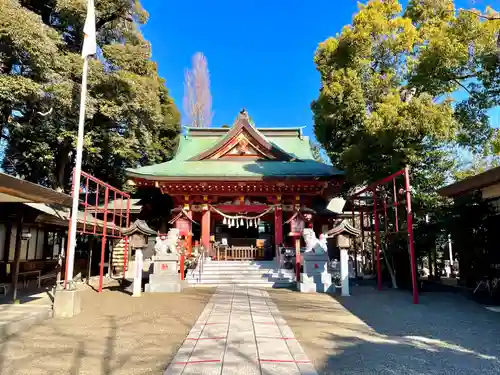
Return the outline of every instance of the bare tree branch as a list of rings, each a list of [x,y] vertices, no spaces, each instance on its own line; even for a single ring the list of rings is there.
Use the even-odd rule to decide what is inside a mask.
[[[205,57],[202,53],[196,53],[193,57],[192,65],[193,65],[191,70],[186,70],[185,77],[184,112],[192,127],[210,127],[213,115],[211,108],[212,106],[212,99],[210,91],[210,80],[207,61]]]
[[[500,16],[498,16],[498,12],[496,16],[489,16],[481,13],[481,12],[474,10],[460,8],[459,11],[470,13],[479,17],[480,18],[491,21],[496,20],[500,20]]]
[[[472,94],[469,89],[458,80],[456,79],[453,80],[453,81],[463,88],[470,96]]]

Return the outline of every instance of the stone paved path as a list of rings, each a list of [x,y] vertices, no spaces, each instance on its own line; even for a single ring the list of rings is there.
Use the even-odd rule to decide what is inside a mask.
[[[190,374],[207,375],[286,375],[317,375],[316,371],[295,338],[293,333],[270,298],[268,292],[264,290],[233,286],[218,288],[193,327],[173,360],[163,375],[186,375]]]

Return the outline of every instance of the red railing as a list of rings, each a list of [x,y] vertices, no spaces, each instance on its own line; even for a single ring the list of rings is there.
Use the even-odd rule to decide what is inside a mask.
[[[121,230],[130,226],[130,195],[87,173],[82,171],[81,174],[80,202],[79,210],[83,208],[83,215],[79,212],[78,214],[77,233],[96,236],[101,236],[100,278],[99,279],[99,292],[102,291],[104,271],[105,249],[106,251],[107,238],[124,239],[123,277],[125,277],[128,261],[128,240],[122,236]],[[65,285],[68,280],[67,261],[66,266]],[[109,207],[110,201],[110,193],[112,196],[112,207]],[[68,259],[69,246],[65,257]],[[68,225],[68,238],[70,228]],[[84,217],[80,221],[79,216]]]
[[[409,173],[409,168],[407,167],[385,178],[370,184],[363,189],[351,195],[347,200],[351,202],[353,209],[353,220],[355,207],[359,208],[361,223],[364,223],[364,214],[368,215],[370,219],[373,214],[373,219],[375,235],[375,242],[374,246],[376,255],[377,281],[378,289],[382,289],[382,280],[380,260],[381,243],[380,242],[380,215],[382,215],[384,224],[384,235],[388,236],[389,220],[390,217],[387,212],[388,201],[393,208],[394,212],[394,233],[401,233],[399,222],[398,208],[403,202],[406,208],[408,247],[410,258],[413,299],[414,304],[418,304],[417,269],[414,245],[413,224],[413,215],[411,203],[411,189]],[[370,194],[373,202],[373,211],[372,213],[364,209],[360,202],[364,199],[363,194]],[[386,193],[392,189],[392,198]],[[392,185],[388,190],[387,185]],[[398,182],[401,187],[398,189]]]

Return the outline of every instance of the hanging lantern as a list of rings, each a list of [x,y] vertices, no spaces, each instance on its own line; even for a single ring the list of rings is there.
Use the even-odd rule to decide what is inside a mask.
[[[252,220],[249,220],[249,226],[252,227],[253,225]]]
[[[294,216],[290,222],[290,231],[289,236],[300,236],[305,226],[305,223],[303,219],[299,213],[297,212]]]
[[[260,216],[257,220],[257,224],[260,224],[261,222]]]
[[[226,225],[227,224],[227,220],[225,216],[223,219],[223,224]]]
[[[238,220],[236,220],[236,228],[240,228],[238,227],[240,226]]]
[[[243,225],[243,219],[240,219],[240,225]]]

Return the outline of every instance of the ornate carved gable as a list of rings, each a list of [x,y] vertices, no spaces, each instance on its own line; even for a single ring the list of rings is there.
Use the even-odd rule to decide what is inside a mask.
[[[216,145],[191,159],[192,161],[220,159],[227,160],[236,160],[242,158],[285,161],[292,159],[289,154],[277,148],[266,140],[267,139],[250,124],[247,112],[242,111],[231,129]]]
[[[278,158],[268,149],[259,142],[259,140],[254,139],[248,132],[243,131],[226,143],[207,159],[219,159],[248,158],[257,159],[274,160]]]

